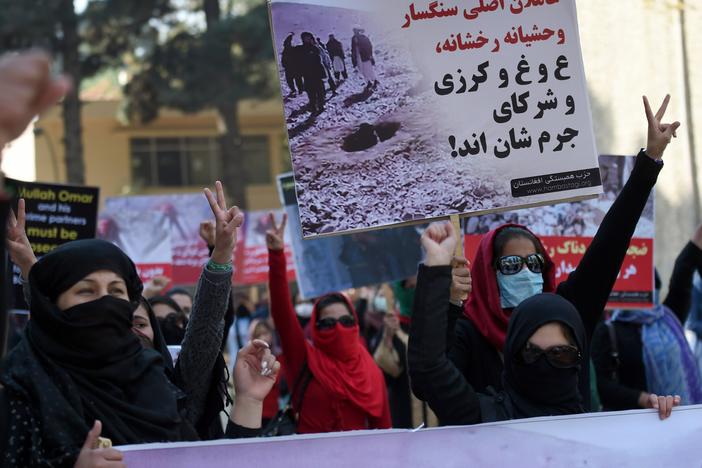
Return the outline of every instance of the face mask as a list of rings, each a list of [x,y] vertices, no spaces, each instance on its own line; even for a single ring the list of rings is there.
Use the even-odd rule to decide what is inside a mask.
[[[106,295],[100,299],[76,305],[60,312],[71,324],[73,330],[71,347],[77,352],[90,356],[90,360],[96,362],[110,362],[115,356],[134,345],[138,345],[138,341],[132,331],[132,317],[137,305],[125,300]]]
[[[345,327],[337,323],[333,329],[323,330],[317,330],[315,335],[314,342],[315,346],[331,357],[342,361],[354,358],[357,354],[359,344],[360,346],[358,325],[351,328]]]
[[[301,318],[307,319],[311,317],[314,308],[313,304],[307,302],[303,302],[305,303],[300,303],[295,306],[295,311],[297,316]]]
[[[374,309],[378,312],[387,312],[388,308],[387,305],[387,301],[385,297],[383,296],[376,296],[373,301]]]
[[[520,394],[534,402],[551,405],[571,400],[578,390],[578,374],[579,366],[564,369],[553,367],[543,354],[534,364],[528,364],[518,361],[513,363],[514,385]]]
[[[543,287],[544,281],[541,273],[533,273],[527,268],[523,268],[519,273],[512,275],[505,275],[498,271],[497,274],[497,281],[500,292],[501,308],[515,308],[524,300],[530,297],[543,292]]]

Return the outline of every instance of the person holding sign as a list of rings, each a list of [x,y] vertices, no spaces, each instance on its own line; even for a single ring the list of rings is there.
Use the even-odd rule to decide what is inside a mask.
[[[661,169],[663,153],[680,125],[678,121],[671,124],[661,122],[671,96],[667,96],[656,115],[652,113],[647,98],[643,97],[648,125],[647,149],[640,152],[629,179],[602,222],[596,235],[577,268],[559,285],[555,285],[555,266],[539,239],[525,227],[516,225],[501,226],[483,236],[472,269],[472,291],[464,307],[464,317],[456,318],[461,303],[453,304],[449,310],[449,320],[437,317],[442,307],[437,307],[427,316],[414,316],[411,336],[427,346],[426,335],[431,329],[442,326],[442,341],[430,344],[442,350],[441,361],[446,363],[478,392],[502,389],[506,340],[511,314],[521,302],[539,293],[556,293],[569,301],[580,315],[588,342],[607,301],[624,259],[636,226]],[[436,383],[439,378],[433,371],[439,369],[438,356],[411,346],[409,355],[411,378],[415,391],[430,403],[442,401],[446,395],[436,392]],[[583,365],[579,366],[578,384],[584,410],[590,411],[590,391],[589,354],[586,347],[581,349]],[[445,334],[455,329],[455,338],[450,347],[446,347]],[[450,297],[447,289],[445,301]]]
[[[458,238],[452,223],[433,223],[422,236],[422,243],[426,251],[425,264],[420,264],[409,349],[413,388],[418,396],[427,400],[444,425],[463,425],[533,417],[575,414],[585,412],[578,376],[583,368],[587,369],[588,335],[580,313],[573,304],[560,295],[551,293],[538,293],[520,302],[510,317],[503,350],[504,366],[501,377],[502,385],[500,391],[490,388],[479,394],[446,356],[446,332],[449,291],[452,279],[451,265]],[[650,395],[651,407],[658,409],[660,420],[671,416],[672,408],[680,404],[680,397]],[[415,382],[416,377],[422,378],[420,383]]]
[[[286,374],[292,394],[293,409],[299,414],[297,433],[316,433],[368,429],[383,429],[392,427],[387,391],[383,375],[360,339],[358,316],[349,300],[340,293],[326,294],[315,303],[311,319],[312,343],[306,340],[293,306],[287,280],[283,238],[287,218],[284,214],[281,224],[276,223],[275,216],[271,214],[272,228],[267,232],[266,239],[269,252],[269,282],[271,314],[279,333],[286,365]]]

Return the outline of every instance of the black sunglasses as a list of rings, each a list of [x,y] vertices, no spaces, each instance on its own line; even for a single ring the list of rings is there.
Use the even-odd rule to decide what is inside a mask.
[[[350,315],[344,315],[337,319],[332,317],[328,317],[321,319],[316,322],[316,326],[318,330],[326,330],[334,328],[337,322],[346,328],[352,328],[356,323],[354,317]]]
[[[563,345],[550,347],[544,350],[528,342],[521,354],[523,362],[527,364],[533,364],[544,354],[547,360],[553,367],[560,368],[571,368],[577,366],[583,357],[577,347],[570,345]]]
[[[545,263],[545,259],[541,254],[535,253],[526,257],[522,257],[517,255],[512,255],[500,257],[496,262],[496,267],[503,275],[513,275],[519,273],[525,264],[530,271],[534,273],[542,273]]]

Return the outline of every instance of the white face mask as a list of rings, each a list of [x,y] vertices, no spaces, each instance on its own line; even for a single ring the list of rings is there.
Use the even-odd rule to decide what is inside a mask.
[[[515,308],[524,300],[530,297],[543,292],[543,287],[544,281],[541,273],[533,273],[527,268],[523,268],[520,272],[513,275],[505,275],[498,271],[497,274],[497,281],[500,292],[501,308]]]
[[[311,317],[313,310],[313,304],[306,302],[296,304],[295,309],[296,315],[301,318],[306,319]]]
[[[376,296],[374,299],[373,304],[375,311],[380,312],[387,312],[388,307],[387,306],[387,301],[385,297],[383,296]]]

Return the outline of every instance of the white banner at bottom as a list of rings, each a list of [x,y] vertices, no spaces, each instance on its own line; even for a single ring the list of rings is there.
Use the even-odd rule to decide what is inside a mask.
[[[488,467],[520,466],[539,467],[698,467],[702,465],[702,405],[677,408],[667,421],[659,421],[656,411],[648,410],[589,414],[548,418],[538,418],[462,427],[448,427],[415,431],[400,430],[364,431],[341,433],[202,442],[136,445],[116,447],[124,453],[128,468],[235,467],[284,466],[288,468],[319,467],[352,468],[467,467],[471,466]]]

